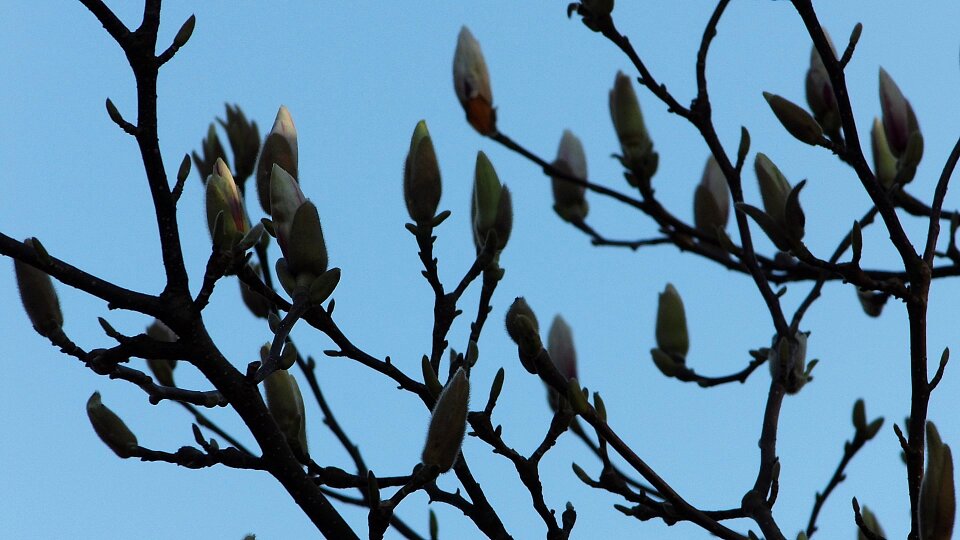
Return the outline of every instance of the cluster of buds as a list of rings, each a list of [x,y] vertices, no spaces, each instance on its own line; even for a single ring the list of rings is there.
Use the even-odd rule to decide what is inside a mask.
[[[447,472],[455,465],[461,449],[466,427],[470,388],[469,378],[462,366],[448,381],[439,396],[434,406],[421,459],[422,463],[429,467],[436,467],[439,473]]]
[[[724,230],[729,220],[730,196],[725,176],[715,158],[711,155],[708,159],[700,182],[696,188],[694,196],[694,220],[696,227],[707,235],[714,236],[720,231]]]
[[[552,323],[548,335],[547,350],[552,361],[561,375],[568,380],[578,378],[576,353],[571,328],[561,316],[557,314]],[[552,388],[548,386],[548,401],[553,411],[558,411],[560,404],[558,392]]]
[[[301,392],[295,378],[287,370],[281,369],[272,373],[265,379],[264,383],[268,408],[294,454],[301,462],[305,463],[309,461],[309,455],[306,436],[305,410]]]
[[[495,240],[494,252],[498,253],[504,249],[508,241],[512,228],[513,215],[511,194],[508,188],[502,185],[492,164],[482,150],[477,157],[475,169],[475,175],[472,198],[471,214],[474,243],[479,253],[488,241]]]
[[[949,540],[952,536],[955,519],[956,507],[953,460],[950,447],[943,442],[933,422],[928,421],[926,425],[928,460],[920,490],[919,511],[920,517],[919,522],[920,536],[921,540]]]
[[[227,154],[218,136],[215,124],[211,123],[208,128],[207,135],[201,142],[201,149],[202,155],[193,150],[192,154],[192,158],[199,174],[202,180],[206,179],[213,173],[215,162],[219,159],[227,161]]]
[[[409,216],[417,223],[432,223],[435,217],[442,191],[441,178],[434,147],[425,121],[421,120],[416,126],[411,139],[410,148],[405,161],[403,179],[403,193]]]
[[[797,331],[792,338],[774,336],[772,345],[768,354],[768,362],[773,380],[779,380],[788,394],[796,394],[811,379],[806,363],[806,355],[808,332],[801,332]]]
[[[15,259],[14,266],[18,288],[23,306],[35,330],[42,336],[52,338],[62,332],[63,317],[56,291],[48,274],[28,264]],[[46,254],[39,242],[33,238],[27,238],[23,243],[39,254]]]
[[[177,364],[177,360],[173,359],[147,359],[147,364],[154,376],[161,385],[171,387],[175,386],[173,372]],[[165,342],[177,342],[178,336],[162,322],[157,319],[146,328],[146,335],[155,340]]]
[[[655,334],[657,347],[651,350],[651,356],[657,368],[667,377],[675,377],[688,371],[686,364],[686,356],[689,350],[689,338],[684,307],[681,296],[673,285],[668,283],[663,292],[659,294]]]
[[[224,250],[230,250],[244,239],[250,228],[242,196],[232,174],[226,163],[223,159],[218,158],[214,164],[213,171],[208,177],[206,183],[206,210],[208,226],[214,245]],[[257,240],[259,235],[251,244]]]
[[[658,168],[659,156],[653,149],[653,143],[647,131],[637,97],[629,77],[621,72],[617,72],[613,89],[609,92],[609,106],[613,122],[621,147],[622,154],[620,158],[623,166],[629,170],[627,180],[634,187],[647,186]]]
[[[518,347],[519,358],[524,368],[532,374],[537,374],[536,359],[543,347],[539,332],[539,325],[535,314],[523,297],[517,297],[508,310],[505,319],[505,324],[508,334]]]
[[[464,26],[460,31],[455,52],[453,67],[453,73],[455,92],[466,114],[467,120],[481,135],[489,136],[497,134],[496,123],[496,111],[493,107],[493,100],[489,74],[480,45],[468,29]]]
[[[915,114],[910,103],[887,72],[881,68],[879,78],[879,87],[882,117],[882,134],[875,121],[872,133],[872,144],[874,156],[875,172],[880,182],[888,188],[896,184],[906,184],[912,180],[923,155],[924,143]]]
[[[86,407],[88,417],[95,431],[104,443],[121,458],[128,458],[138,446],[137,438],[120,418],[102,403],[99,392],[94,392],[88,400]]]
[[[573,223],[579,223],[584,220],[589,210],[589,206],[585,198],[586,187],[561,178],[552,177],[552,188],[554,200],[554,210],[564,220]],[[553,164],[555,168],[566,174],[585,181],[587,180],[587,164],[584,150],[580,140],[570,130],[565,130],[560,141],[556,159]]]
[[[254,172],[260,147],[260,136],[259,129],[255,121],[249,121],[239,106],[226,104],[226,120],[217,118],[218,123],[225,129],[234,159],[234,171],[239,181],[242,182],[251,176]]]
[[[838,140],[840,132],[841,123],[839,109],[832,83],[821,56],[814,45],[811,51],[809,68],[806,75],[805,84],[806,99],[815,120],[823,130],[831,139]],[[835,58],[836,54],[828,35],[826,36]]]
[[[271,187],[274,165],[278,166],[295,179],[298,179],[298,149],[297,132],[291,116],[286,106],[280,106],[273,127],[263,143],[256,170],[257,193],[262,208],[265,213],[271,214]]]

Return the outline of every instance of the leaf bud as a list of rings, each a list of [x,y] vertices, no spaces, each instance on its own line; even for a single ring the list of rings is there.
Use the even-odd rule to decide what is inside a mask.
[[[778,95],[763,92],[764,97],[778,119],[787,131],[798,140],[810,145],[816,145],[823,136],[823,129],[809,113],[797,105]]]
[[[556,177],[552,177],[552,188],[554,200],[554,210],[565,221],[576,223],[582,222],[589,210],[589,206],[585,198],[586,187]],[[587,167],[585,153],[580,140],[570,130],[565,130],[561,138],[556,159],[553,164],[554,167],[569,175],[587,181]]]
[[[299,179],[298,166],[298,151],[297,132],[289,112],[285,106],[281,106],[278,112],[271,131],[267,136],[262,146],[256,169],[257,194],[263,211],[272,215],[272,181],[274,166],[278,166],[289,174],[293,179]]]
[[[442,192],[441,177],[433,144],[425,121],[421,120],[416,126],[412,137],[409,151],[405,161],[403,180],[404,197],[409,215],[417,223],[424,223],[432,221],[436,213]]]
[[[659,349],[668,354],[684,359],[689,349],[689,340],[683,302],[677,290],[672,284],[668,283],[663,292],[659,294],[656,328],[656,341]]]
[[[506,328],[509,335],[518,347],[519,357],[524,368],[532,374],[536,374],[536,366],[534,360],[543,347],[539,334],[539,326],[536,316],[523,297],[517,297],[508,310],[506,316]]]
[[[40,335],[48,338],[61,331],[63,323],[63,317],[58,298],[51,279],[47,273],[19,260],[14,259],[14,266],[17,284],[23,306],[34,328]],[[36,246],[40,244],[33,238],[28,238],[23,242],[37,252]]]
[[[421,459],[424,465],[437,467],[440,473],[448,471],[454,466],[459,455],[465,433],[470,389],[469,380],[463,368],[459,368],[447,383],[434,406]]]
[[[638,100],[629,77],[618,71],[614,86],[609,95],[609,106],[613,123],[621,146],[623,165],[633,173],[627,178],[634,187],[647,184],[657,170],[659,156],[653,149],[653,143],[648,134]]]
[[[304,404],[300,390],[295,378],[287,370],[276,370],[265,379],[265,385],[267,404],[270,412],[298,460],[305,463],[309,456],[306,436]]]
[[[118,456],[122,458],[130,457],[132,453],[138,446],[137,438],[117,415],[102,403],[99,392],[94,392],[88,400],[86,406],[88,417],[95,431],[102,441]]]
[[[773,344],[769,350],[768,361],[772,377],[782,383],[787,393],[796,395],[808,380],[808,376],[806,372],[806,351],[809,332],[797,332],[792,340],[788,338],[777,339],[775,335]]]
[[[481,135],[488,136],[496,133],[496,111],[492,106],[493,100],[489,74],[479,43],[464,25],[460,31],[454,57],[453,70],[454,85],[456,94],[466,114],[467,120]]]
[[[696,188],[694,198],[694,220],[697,228],[710,236],[714,236],[717,229],[724,230],[729,220],[730,196],[726,179],[716,159],[711,155],[707,160],[700,183]]]
[[[250,229],[242,197],[230,171],[223,159],[217,159],[214,165],[214,170],[208,178],[206,184],[206,209],[208,225],[211,235],[215,235],[218,214],[222,214],[222,220],[223,238],[214,238],[214,243],[225,249],[232,248],[246,233]]]
[[[177,360],[173,359],[146,359],[147,366],[161,385],[171,387],[175,386],[173,372],[177,364]],[[177,342],[178,336],[163,323],[158,320],[154,320],[146,329],[146,335],[155,340],[165,342]]]
[[[900,158],[906,150],[909,138],[915,132],[919,132],[918,122],[911,105],[894,81],[884,69],[880,67],[879,78],[880,82],[879,87],[882,115],[882,123],[889,147],[894,156]]]

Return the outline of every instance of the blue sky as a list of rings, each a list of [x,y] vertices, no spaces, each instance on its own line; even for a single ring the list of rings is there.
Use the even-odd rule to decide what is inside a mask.
[[[500,322],[514,296],[525,295],[545,327],[560,312],[573,327],[583,383],[603,394],[613,427],[688,500],[709,509],[735,507],[755,476],[760,418],[769,380],[765,367],[745,384],[704,390],[663,378],[650,361],[657,293],[672,281],[686,302],[692,345],[688,362],[700,372],[719,375],[740,370],[749,359],[746,350],[767,345],[774,330],[751,280],[666,246],[633,252],[595,246],[553,214],[549,183],[534,166],[471,130],[453,93],[450,71],[457,32],[466,23],[484,47],[502,132],[551,160],[563,129],[572,129],[585,143],[591,181],[629,191],[611,154],[618,149],[606,105],[616,70],[632,71],[612,45],[565,15],[565,2],[354,2],[169,2],[164,5],[160,42],[167,43],[191,12],[198,16],[194,37],[160,75],[160,140],[168,172],[198,143],[225,102],[236,103],[266,131],[281,103],[289,107],[299,131],[301,184],[321,214],[332,264],[344,270],[336,295],[336,320],[356,344],[419,378],[419,358],[429,347],[432,307],[401,195],[401,169],[413,127],[420,118],[429,123],[444,180],[442,206],[454,215],[435,232],[442,279],[454,284],[473,260],[468,209],[475,153],[484,149],[514,195],[515,225],[501,264],[507,270],[480,344],[481,358],[473,376],[475,408],[480,408],[496,369],[506,367],[506,383],[494,419],[503,423],[507,443],[529,454],[550,420],[542,384],[523,370]],[[9,538],[238,538],[250,531],[265,539],[310,537],[312,525],[268,475],[220,468],[198,471],[118,459],[97,439],[86,418],[83,403],[97,389],[148,447],[171,450],[192,442],[189,416],[173,403],[151,406],[138,388],[96,376],[34,334],[21,310],[11,269],[0,273],[0,354],[8,376],[0,402],[6,434],[0,441],[0,527]],[[126,287],[156,294],[164,283],[150,199],[134,141],[110,123],[102,104],[108,96],[128,118],[134,118],[134,81],[119,48],[80,3],[12,2],[0,4],[0,95],[1,231],[16,238],[38,236],[52,255]],[[821,538],[854,538],[850,497],[873,508],[891,537],[908,532],[905,475],[890,424],[902,421],[909,407],[905,309],[892,301],[878,321],[862,314],[852,289],[833,282],[805,319],[810,358],[820,358],[814,382],[784,404],[780,432],[781,488],[775,514],[788,537],[805,526],[815,491],[824,487],[851,433],[850,407],[863,396],[870,416],[886,416],[884,431],[857,458],[820,517]],[[742,125],[792,182],[810,179],[803,195],[809,248],[825,258],[869,204],[853,174],[824,151],[797,143],[783,131],[760,96],[765,89],[801,103],[810,42],[789,2],[733,2],[719,29],[708,68],[718,133],[731,153]],[[884,65],[914,106],[927,143],[924,160],[909,191],[927,199],[957,133],[959,4],[943,0],[925,2],[922,12],[900,2],[819,2],[820,17],[840,48],[855,22],[864,22],[863,37],[847,73],[861,131],[878,113],[877,70]],[[355,363],[322,356],[330,341],[305,327],[293,331],[301,350],[318,357],[318,377],[341,422],[378,475],[406,474],[419,458],[429,414],[416,399]],[[620,2],[616,18],[652,71],[685,104],[693,94],[693,59],[712,2]],[[541,464],[547,504],[560,511],[568,500],[579,510],[575,537],[700,538],[696,527],[638,523],[611,509],[617,498],[584,487],[569,470],[573,460],[596,476],[600,466],[574,437],[563,437]],[[691,220],[692,195],[708,153],[695,131],[644,92],[640,98],[661,163],[653,185],[666,207]],[[510,532],[517,538],[543,537],[544,528],[510,464],[470,437],[464,452]],[[204,316],[222,351],[239,367],[253,360],[270,331],[245,311],[234,282],[223,282]],[[142,315],[107,311],[105,303],[60,285],[66,332],[85,349],[107,346],[95,317],[104,316],[122,333],[138,333],[151,321]],[[199,287],[209,249],[200,183],[193,173],[178,210],[192,289]],[[612,238],[643,238],[657,234],[650,220],[589,194],[591,225]],[[944,346],[956,347],[955,282],[936,282],[931,296],[929,340],[933,364]],[[960,440],[956,414],[960,381],[952,367],[931,402],[931,413],[947,443]],[[311,452],[325,464],[351,467],[314,407],[307,410]],[[864,266],[893,268],[897,260],[880,225],[864,231]],[[435,503],[443,538],[474,538],[478,533],[457,511]],[[425,533],[427,500],[418,494],[404,502],[397,514]],[[210,413],[244,442],[253,442],[230,409]],[[464,350],[470,322],[464,314],[449,334],[455,349]],[[139,2],[112,2],[121,19],[135,27]],[[198,374],[182,364],[175,376],[185,387],[204,388]],[[792,285],[783,300],[788,313],[802,300],[808,286]],[[926,221],[904,218],[915,243],[926,231]],[[344,516],[365,531],[366,514],[346,507]],[[479,284],[462,299],[466,314],[475,312]],[[747,199],[759,203],[758,189],[748,174]],[[960,206],[955,189],[947,197],[947,208]],[[442,477],[440,486],[455,490],[455,478]]]

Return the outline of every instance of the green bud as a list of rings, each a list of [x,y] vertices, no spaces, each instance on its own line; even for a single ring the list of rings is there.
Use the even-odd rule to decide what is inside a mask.
[[[773,162],[764,153],[757,153],[755,161],[755,170],[758,178],[764,209],[777,225],[783,227],[785,223],[785,208],[788,197],[791,191],[791,185]]]
[[[269,213],[276,219],[273,215],[273,169],[277,166],[288,173],[294,179],[299,179],[298,166],[298,151],[297,132],[289,112],[285,106],[281,106],[271,131],[267,136],[263,144],[256,169],[257,193],[264,212]]]
[[[174,359],[147,359],[147,364],[154,376],[161,385],[171,387],[175,386],[173,375],[173,371],[176,367],[178,361]],[[154,320],[146,329],[146,335],[158,341],[169,342],[177,342],[178,336],[163,323],[158,320]]]
[[[823,129],[809,113],[797,105],[778,95],[763,92],[763,96],[785,129],[798,140],[807,144],[816,145],[823,136]]]
[[[460,31],[454,57],[453,70],[454,86],[457,97],[464,109],[468,122],[482,135],[492,135],[496,133],[496,111],[492,105],[493,101],[489,73],[479,44],[469,30],[464,26]]]
[[[225,130],[232,150],[237,181],[241,183],[254,173],[260,146],[260,136],[259,129],[255,121],[249,121],[239,106],[226,104],[226,121],[218,118],[218,122]]]
[[[28,264],[15,259],[14,266],[18,288],[23,306],[34,328],[41,336],[49,337],[61,331],[63,323],[63,317],[60,307],[58,297],[49,274]],[[36,251],[36,246],[40,243],[31,238],[27,238],[24,243]]]
[[[506,246],[512,227],[512,200],[509,190],[501,184],[495,170],[486,155],[481,150],[477,157],[471,211],[473,225],[474,241],[478,251],[482,249],[488,235],[492,231],[496,232],[497,240],[496,251],[500,251]]]
[[[865,526],[875,534],[881,537],[885,536],[884,531],[874,513],[867,507],[863,506],[861,509],[861,515]],[[858,540],[867,540],[867,537],[858,529]]]
[[[653,143],[647,131],[637,97],[634,91],[630,78],[621,72],[617,72],[614,86],[609,95],[609,105],[613,122],[621,147],[624,166],[632,172],[631,184],[636,187],[648,182],[656,172],[658,165],[658,154],[653,151]]]
[[[425,121],[421,120],[415,128],[405,163],[403,181],[404,196],[409,215],[416,223],[423,223],[432,221],[436,213],[442,190],[440,173],[435,152]]]
[[[270,412],[287,441],[296,457],[302,462],[306,462],[309,456],[306,436],[304,402],[296,380],[287,370],[276,370],[265,379],[265,385],[267,404]]]
[[[657,348],[653,348],[650,352],[655,365],[666,377],[676,377],[684,372],[688,371],[685,365],[684,359],[675,355],[667,353]]]
[[[695,191],[694,202],[694,220],[697,228],[712,237],[717,229],[724,229],[729,220],[730,196],[725,176],[715,158],[711,155],[708,159],[700,182]]]
[[[919,518],[920,540],[948,540],[952,538],[956,509],[952,455],[950,447],[943,443],[933,422],[928,421],[926,426],[928,462],[921,486],[919,506]]]
[[[777,340],[774,336],[774,342],[769,351],[768,362],[772,377],[781,381],[787,393],[796,394],[808,380],[808,376],[806,372],[806,351],[809,332],[797,332],[794,337],[795,341],[786,338]]]
[[[341,276],[341,270],[338,268],[333,268],[321,274],[311,282],[309,289],[309,297],[312,304],[319,305],[327,299],[332,293],[338,284]]]
[[[681,298],[675,287],[668,283],[663,292],[659,294],[656,328],[656,341],[659,349],[670,355],[674,355],[684,359],[689,349],[689,341],[684,306]]]
[[[879,78],[880,82],[879,86],[883,127],[890,149],[894,156],[901,157],[906,149],[908,141],[912,133],[919,131],[917,119],[909,102],[904,96],[897,85],[884,69],[880,68]]]
[[[512,340],[517,344],[520,359],[524,368],[533,375],[537,373],[534,359],[543,347],[539,334],[539,328],[536,316],[523,297],[517,297],[508,310],[506,316],[506,329]]]
[[[214,242],[226,249],[232,248],[246,233],[250,227],[247,219],[242,197],[231,173],[225,162],[218,158],[215,163],[213,172],[208,178],[206,184],[206,208],[209,231],[214,235],[217,215],[222,213],[223,238],[214,238]]]
[[[270,178],[270,211],[275,235],[282,250],[286,250],[290,234],[290,229],[296,212],[306,200],[296,179],[289,173],[278,165],[274,165]]]
[[[559,216],[566,221],[575,223],[584,221],[590,207],[585,199],[586,187],[574,184],[559,178],[553,177],[552,184],[554,203],[554,209]],[[583,180],[587,180],[587,168],[586,159],[583,147],[579,139],[570,130],[565,130],[560,141],[556,159],[553,164],[554,167],[572,176]]]
[[[822,60],[815,46],[811,49],[810,62],[805,81],[806,99],[815,119],[827,134],[834,138],[838,135],[841,125],[838,105],[834,93],[832,83]],[[834,45],[830,44],[832,50]]]
[[[425,354],[422,358],[421,366],[424,383],[432,396],[437,397],[441,394],[443,387],[439,381],[438,377],[431,364],[429,358]]]
[[[436,466],[441,473],[448,471],[455,465],[461,448],[465,432],[470,390],[469,378],[461,367],[447,383],[434,406],[421,459],[423,464],[429,466]]]
[[[137,438],[117,415],[102,403],[99,392],[94,392],[88,400],[86,406],[88,417],[96,433],[105,444],[121,458],[128,458],[138,446]]]
[[[890,149],[884,129],[880,119],[875,118],[872,126],[871,135],[871,145],[873,157],[874,171],[878,181],[886,188],[890,188],[894,183],[897,172],[897,160]]]
[[[225,151],[219,139],[215,126],[212,122],[208,128],[207,136],[202,141],[201,148],[202,156],[195,151],[191,152],[194,163],[201,178],[204,182],[213,173],[214,165],[217,159],[221,159],[228,163]]]
[[[314,278],[323,274],[327,271],[328,260],[326,248],[318,213],[314,204],[308,200],[298,208],[291,223],[289,241],[284,251],[287,261],[288,269],[298,280],[301,274],[313,276],[307,280],[311,283]]]

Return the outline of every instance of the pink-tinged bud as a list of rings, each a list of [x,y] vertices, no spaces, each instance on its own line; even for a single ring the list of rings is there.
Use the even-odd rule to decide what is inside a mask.
[[[104,443],[121,458],[127,458],[138,445],[137,438],[117,415],[102,403],[99,392],[93,392],[86,405],[88,417],[95,431]]]
[[[206,184],[206,208],[208,224],[211,235],[216,234],[215,226],[218,215],[221,215],[223,238],[214,238],[214,242],[225,248],[229,248],[236,244],[246,233],[250,229],[242,197],[230,171],[223,159],[218,159],[214,165],[214,170],[208,178]]]
[[[425,122],[421,120],[417,125],[413,134],[409,151],[405,161],[403,181],[404,199],[410,216],[416,223],[424,223],[432,221],[436,213],[442,190],[441,177],[433,144]]]
[[[426,440],[421,458],[423,465],[436,467],[440,473],[448,471],[455,465],[461,449],[466,427],[470,387],[469,380],[463,368],[459,368],[443,389],[433,409]]]
[[[695,191],[694,204],[694,218],[696,227],[708,235],[713,236],[716,229],[724,229],[728,223],[730,206],[730,197],[726,179],[720,167],[712,155],[708,159],[700,182]]]
[[[465,111],[469,123],[482,135],[491,135],[496,133],[496,112],[492,105],[493,99],[488,70],[479,44],[469,30],[464,26],[459,33],[453,65],[454,87],[458,98]]]
[[[264,211],[272,215],[271,208],[272,202],[271,195],[272,173],[274,166],[278,166],[295,179],[299,179],[298,166],[298,151],[297,132],[290,114],[285,106],[281,106],[278,112],[272,129],[264,141],[257,166],[257,191],[260,203]]]
[[[61,331],[63,323],[63,317],[56,291],[48,274],[30,265],[15,259],[14,266],[17,283],[23,306],[34,328],[40,335],[48,338]],[[24,243],[34,249],[34,238],[27,238]]]
[[[943,443],[933,422],[928,421],[926,425],[928,460],[921,487],[919,505],[919,530],[921,540],[951,540],[956,512],[956,504],[952,455],[950,447]]]
[[[609,106],[613,123],[621,146],[623,164],[632,174],[627,178],[634,187],[647,184],[658,168],[658,154],[653,151],[653,143],[647,131],[637,97],[629,77],[618,71],[614,86],[609,95]]]
[[[177,364],[177,360],[165,359],[147,359],[147,364],[154,376],[161,385],[171,387],[175,386],[173,372]],[[169,342],[177,342],[178,336],[163,323],[157,319],[146,328],[146,335],[158,341]]]
[[[573,340],[571,328],[561,316],[557,314],[552,323],[548,335],[548,342],[547,349],[554,364],[562,375],[568,379],[577,378],[577,364],[576,353]]]
[[[917,120],[911,105],[906,99],[894,81],[884,69],[880,67],[880,96],[882,115],[882,122],[889,147],[894,156],[900,158],[907,149],[908,143],[912,134],[919,131]]]
[[[683,360],[689,349],[689,340],[683,302],[677,290],[672,284],[668,283],[663,291],[659,296],[656,326],[656,340],[659,350]]]
[[[264,380],[268,408],[270,412],[287,441],[296,457],[303,462],[307,461],[309,455],[306,436],[304,403],[296,380],[287,370],[276,370]]]
[[[806,99],[815,119],[829,136],[836,137],[839,133],[841,124],[838,105],[834,93],[832,83],[823,61],[815,46],[811,49],[810,62],[805,81]],[[827,35],[832,51],[834,46]]]
[[[286,252],[292,221],[297,210],[306,200],[297,180],[289,173],[278,165],[274,165],[271,172],[269,190],[270,212],[278,242],[282,250]]]
[[[552,182],[554,201],[554,209],[561,218],[569,222],[582,222],[588,213],[589,207],[585,197],[586,187],[559,178],[553,177]],[[583,180],[587,180],[587,167],[584,149],[579,139],[570,130],[565,130],[560,141],[556,159],[552,165],[569,175]]]

